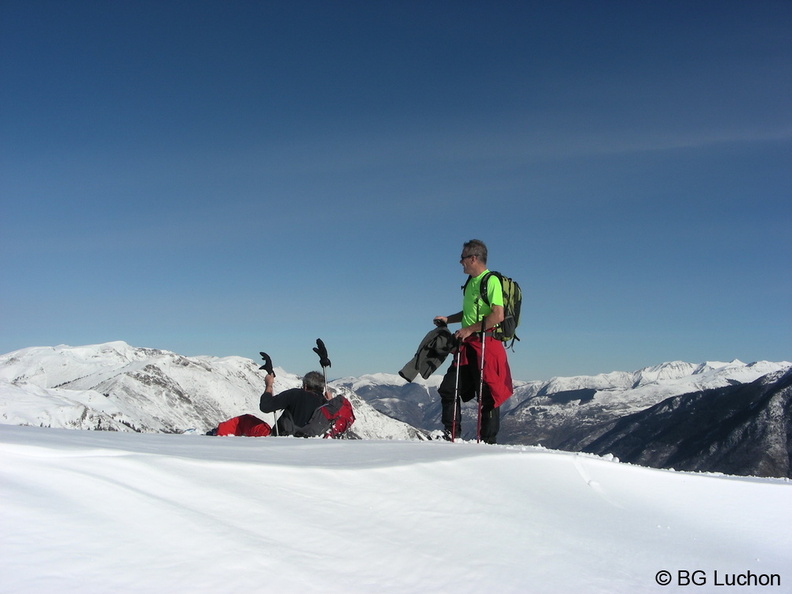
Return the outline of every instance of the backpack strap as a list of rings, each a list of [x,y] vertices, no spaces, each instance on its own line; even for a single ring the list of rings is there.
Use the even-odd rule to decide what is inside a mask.
[[[498,274],[490,271],[482,278],[480,285],[480,295],[483,302],[488,306],[490,306],[490,301],[488,295],[488,284],[490,277]]]
[[[499,273],[490,271],[485,274],[480,283],[480,296],[483,302],[488,306],[490,305],[490,301],[487,293],[488,283],[491,276],[496,275],[499,279],[500,277]],[[472,279],[472,276],[469,275],[465,283],[461,288],[464,295],[466,288]]]

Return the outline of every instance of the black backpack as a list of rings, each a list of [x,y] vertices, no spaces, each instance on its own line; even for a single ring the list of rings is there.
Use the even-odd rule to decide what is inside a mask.
[[[487,293],[487,286],[490,276],[495,275],[501,282],[504,304],[504,320],[491,330],[493,337],[505,343],[511,341],[510,345],[513,349],[514,341],[520,340],[516,333],[516,329],[519,325],[522,294],[519,284],[511,278],[494,271],[489,271],[482,279],[480,285],[480,295],[483,302],[489,306],[490,302]],[[462,286],[463,294],[472,277],[468,277],[468,281]]]

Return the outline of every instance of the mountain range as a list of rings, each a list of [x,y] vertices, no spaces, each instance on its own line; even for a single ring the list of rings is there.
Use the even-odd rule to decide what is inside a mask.
[[[172,352],[148,348],[137,348],[120,341],[88,346],[31,347],[0,356],[0,423],[78,429],[161,433],[206,432],[225,419],[242,414],[252,414],[268,420],[258,409],[265,374],[253,360],[240,357],[185,357]],[[357,419],[349,435],[356,438],[417,439],[426,438],[425,433],[375,410],[355,394],[338,386],[337,390],[352,401]],[[276,366],[275,392],[301,386],[301,378]]]
[[[747,364],[736,361],[696,363],[670,362],[632,372],[620,372],[515,383],[515,394],[503,407],[499,444],[541,445],[549,448],[613,455],[623,461],[656,467],[759,476],[792,476],[789,457],[792,450],[791,402],[792,363],[763,361]],[[5,424],[158,433],[206,432],[228,417],[249,413],[264,418],[257,406],[263,386],[263,373],[254,361],[240,357],[186,357],[170,352],[113,342],[88,346],[31,347],[0,356],[0,422]],[[437,390],[442,374],[408,384],[398,375],[384,373],[332,380],[329,386],[351,399],[357,419],[349,438],[427,440],[438,434],[440,409]],[[463,439],[474,439],[476,407],[471,402],[463,407]],[[299,377],[276,366],[275,392],[300,385]]]

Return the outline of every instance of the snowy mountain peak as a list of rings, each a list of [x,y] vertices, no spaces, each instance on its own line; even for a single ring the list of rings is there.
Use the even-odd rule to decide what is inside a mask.
[[[736,369],[747,365],[738,359],[734,359],[730,362],[708,361],[700,364],[694,372],[694,374],[701,374],[723,370],[729,368]]]
[[[633,387],[636,387],[665,380],[670,380],[691,375],[695,372],[698,366],[688,363],[680,361],[673,361],[650,367],[634,372],[634,376]]]
[[[227,418],[243,414],[263,415],[257,408],[264,385],[264,373],[254,361],[241,357],[185,357],[169,351],[135,347],[119,341],[85,346],[32,347],[0,356],[0,422],[10,424],[123,431],[178,433],[188,429],[205,432]],[[349,391],[358,419],[353,429],[359,437],[411,439],[421,437],[420,432],[400,421],[385,417]],[[301,385],[300,377],[276,366],[275,393]]]

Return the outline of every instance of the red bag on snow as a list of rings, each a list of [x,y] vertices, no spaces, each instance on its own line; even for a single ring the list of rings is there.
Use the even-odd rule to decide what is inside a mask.
[[[271,434],[271,428],[269,424],[250,414],[245,414],[220,423],[217,429],[217,435],[220,436],[232,435],[239,436],[256,437],[267,436]]]

